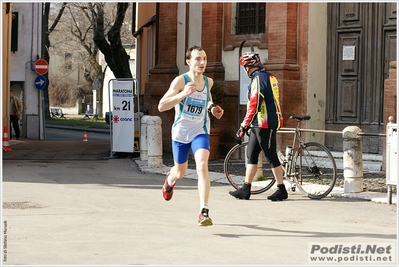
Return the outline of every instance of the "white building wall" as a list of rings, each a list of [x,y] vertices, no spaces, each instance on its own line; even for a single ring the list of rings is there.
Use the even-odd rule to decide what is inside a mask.
[[[22,135],[32,139],[44,140],[44,122],[41,110],[42,103],[40,102],[42,92],[36,89],[34,82],[38,75],[34,69],[34,64],[36,60],[42,57],[41,53],[42,41],[42,2],[37,2],[23,3],[13,2],[13,12],[18,12],[18,47],[17,51],[11,53],[11,70],[10,81],[12,85],[13,93],[18,96],[23,96],[22,101],[24,106],[22,124]]]
[[[34,62],[41,57],[42,19],[42,3],[37,3],[33,2],[29,3],[23,3],[13,2],[12,9],[13,7],[13,12],[18,12],[19,19],[18,28],[18,51],[12,52],[11,55],[11,81],[24,81],[25,77],[25,64],[28,62]],[[34,72],[33,64],[32,66],[32,71]]]
[[[327,56],[326,52],[327,44],[327,3],[309,3],[309,16],[308,47],[308,55],[307,98],[307,114],[311,115],[312,119],[307,122],[307,128],[314,129],[325,129],[325,119],[327,72],[327,68],[326,64],[319,64],[323,62],[327,62]],[[315,139],[312,140],[324,143],[323,135],[314,135]]]
[[[177,39],[180,40],[185,40],[186,36],[186,28],[191,26],[186,24],[186,3],[180,2],[182,3],[178,3],[178,12],[177,17],[178,15],[177,34]],[[177,42],[176,64],[179,70],[180,74],[184,73],[188,70],[188,66],[186,66],[185,61],[185,42]],[[190,6],[194,4],[190,3]]]

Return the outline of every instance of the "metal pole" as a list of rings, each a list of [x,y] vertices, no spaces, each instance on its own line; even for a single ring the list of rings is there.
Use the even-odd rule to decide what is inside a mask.
[[[239,63],[238,66],[239,86],[238,95],[238,129],[240,126],[241,118],[240,114],[242,113],[239,111],[243,110],[241,108],[240,98],[241,86],[241,77],[240,73],[241,67]],[[239,49],[238,61],[238,63],[242,54],[242,49],[245,43],[247,42],[249,45],[251,49],[251,52],[254,52],[254,48],[252,42],[249,40],[245,40],[241,42]]]
[[[238,66],[238,82],[239,80],[238,89],[238,117],[238,122],[237,129],[240,128],[241,118],[241,112],[242,110],[240,101],[241,91],[241,74],[240,76],[241,67],[239,63]],[[251,49],[251,52],[254,52],[254,50],[252,42],[249,40],[246,40],[242,41],[239,48],[238,61],[238,63],[242,54],[242,49],[245,43],[247,42],[249,45]],[[241,160],[241,151],[239,151],[239,157]]]

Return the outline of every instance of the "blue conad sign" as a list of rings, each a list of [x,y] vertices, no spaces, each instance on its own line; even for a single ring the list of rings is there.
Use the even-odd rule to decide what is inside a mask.
[[[133,120],[133,118],[120,118],[120,121],[128,121],[132,122]]]

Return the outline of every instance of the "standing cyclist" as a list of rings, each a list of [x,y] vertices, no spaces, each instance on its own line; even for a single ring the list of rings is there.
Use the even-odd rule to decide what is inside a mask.
[[[274,176],[277,181],[277,191],[267,198],[273,201],[287,199],[288,195],[283,180],[283,170],[276,152],[276,133],[283,123],[283,118],[280,107],[278,80],[264,69],[258,54],[253,52],[247,52],[240,57],[240,64],[245,70],[251,79],[251,83],[248,87],[248,96],[247,111],[245,116],[236,135],[236,141],[240,144],[243,136],[248,129],[251,128],[247,149],[247,162],[245,182],[243,186],[238,190],[228,192],[233,196],[239,199],[249,199],[251,194],[251,184],[256,174],[259,154],[263,151],[266,157],[272,166],[272,171]]]
[[[207,57],[205,51],[199,46],[189,47],[186,53],[186,61],[189,67],[189,71],[176,77],[172,82],[168,90],[161,99],[158,106],[158,111],[163,112],[175,108],[175,119],[172,128],[172,149],[174,161],[174,165],[166,176],[165,182],[162,189],[163,198],[168,201],[172,198],[174,185],[176,181],[183,178],[188,168],[188,160],[190,149],[192,150],[195,159],[198,178],[198,187],[200,202],[200,210],[197,223],[201,226],[208,226],[214,224],[209,216],[209,209],[208,204],[210,189],[210,179],[208,167],[208,162],[210,151],[210,122],[208,112],[218,119],[222,117],[224,110],[219,106],[212,103],[211,89],[214,80],[203,75],[207,64]]]

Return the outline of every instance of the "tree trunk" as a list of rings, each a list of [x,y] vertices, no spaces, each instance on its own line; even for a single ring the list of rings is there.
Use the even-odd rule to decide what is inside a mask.
[[[126,51],[122,44],[121,37],[120,33],[122,25],[129,3],[117,3],[117,12],[115,22],[107,34],[109,43],[107,41],[105,37],[104,28],[104,15],[103,10],[98,10],[98,15],[96,23],[94,26],[94,37],[93,39],[97,46],[104,55],[106,62],[116,78],[132,78],[129,62],[129,56]]]

